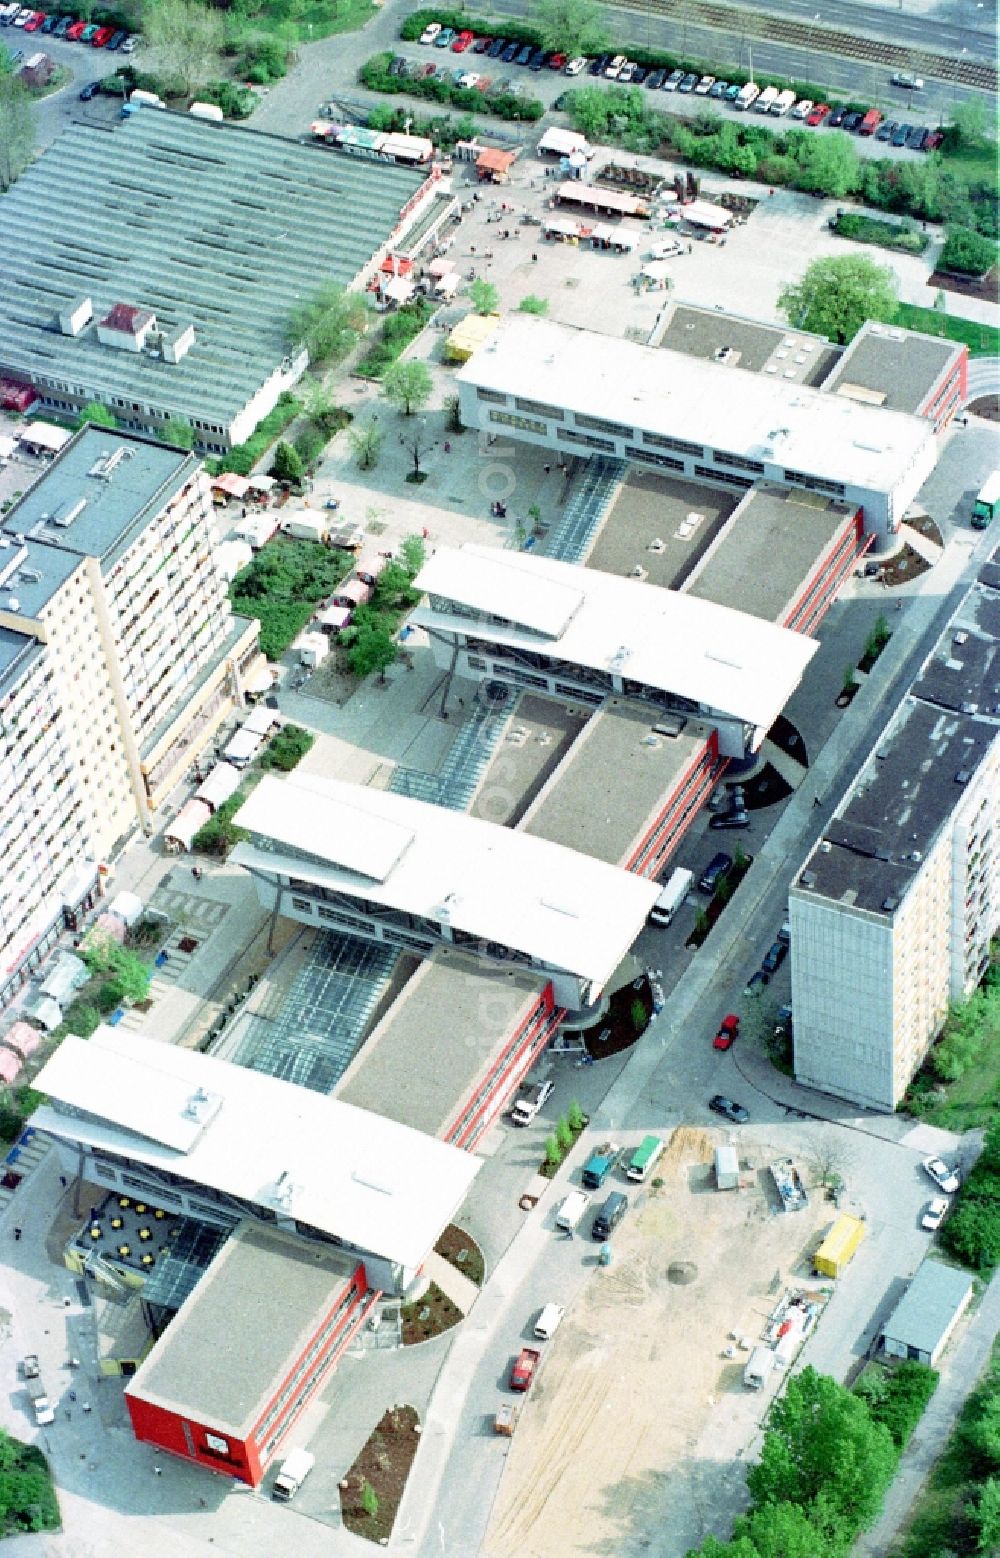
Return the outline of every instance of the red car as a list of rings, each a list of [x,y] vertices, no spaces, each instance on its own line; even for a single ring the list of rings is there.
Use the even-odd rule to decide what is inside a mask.
[[[24,26],[24,33],[32,32],[39,29],[46,18],[46,13],[38,12],[34,13],[27,21]]]
[[[549,69],[554,70],[562,70],[568,62],[568,56],[563,53],[554,53],[549,59],[547,63]]]
[[[818,127],[830,112],[829,105],[823,104],[815,105],[806,118],[806,124],[811,127]]]
[[[453,52],[464,52],[475,42],[475,34],[469,30],[464,30],[459,33],[451,44],[451,48]]]
[[[102,48],[106,46],[114,35],[115,29],[109,26],[101,26],[91,39],[91,43],[94,48]]]
[[[540,1360],[540,1352],[536,1349],[526,1347],[522,1349],[512,1365],[510,1379],[510,1389],[517,1391],[526,1392],[530,1387]]]
[[[934,131],[929,135],[925,141],[922,149],[926,152],[931,152],[937,149],[942,144],[944,137],[942,133],[938,131]]]
[[[79,41],[83,32],[88,25],[85,20],[78,20],[67,30],[66,37],[67,41]]]
[[[739,1027],[739,1017],[735,1014],[729,1014],[724,1017],[713,1042],[715,1048],[721,1050],[729,1050],[738,1035]]]

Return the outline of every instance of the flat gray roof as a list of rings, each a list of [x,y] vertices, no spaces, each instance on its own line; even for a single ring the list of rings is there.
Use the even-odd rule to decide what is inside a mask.
[[[948,367],[962,350],[960,343],[869,321],[847,347],[826,380],[824,387],[832,393],[854,386],[882,397],[880,403],[889,409],[917,413]]]
[[[968,1297],[973,1285],[973,1278],[969,1273],[925,1258],[884,1327],[883,1335],[927,1354],[933,1354]]]
[[[964,786],[975,773],[997,733],[993,727],[978,720],[909,699],[857,777],[847,799],[832,820],[792,887],[892,918],[940,830],[962,796]]]
[[[436,1136],[442,1133],[479,1077],[488,1075],[490,1057],[515,1028],[519,1016],[533,1005],[547,981],[545,976],[521,968],[507,969],[480,964],[475,957],[439,948],[422,964],[365,1043],[336,1091],[336,1098]]]
[[[787,378],[792,369],[797,382],[817,387],[825,379],[840,355],[841,349],[808,332],[786,329],[722,311],[678,303],[671,313],[658,345],[703,359],[716,360],[716,354],[727,348],[739,354],[732,364],[748,371],[763,373],[770,367],[776,376]]]
[[[1000,727],[1000,598],[994,589],[978,583],[968,591],[912,686],[912,693],[921,700],[939,707],[966,713],[974,710],[979,721],[989,720]]]
[[[750,491],[717,540],[685,583],[686,593],[727,605],[738,599],[740,609],[771,622],[783,623],[791,603],[853,510],[848,505],[814,492],[764,484]]]
[[[305,1348],[335,1292],[342,1288],[361,1262],[335,1250],[250,1221],[237,1227],[129,1385],[129,1392],[243,1438],[249,1432],[273,1390]]]
[[[711,727],[689,719],[678,736],[656,736],[656,746],[647,743],[660,717],[650,706],[612,698],[593,716],[567,756],[526,815],[521,827],[525,832],[572,847],[614,865],[627,866],[636,845],[674,787],[679,775],[704,745]]]
[[[485,770],[469,808],[471,815],[510,826],[516,826],[578,738],[591,713],[589,705],[573,706],[541,694],[522,691],[518,696],[503,738]]]
[[[396,228],[402,208],[426,180],[427,172],[345,156],[262,132],[145,108],[111,130],[74,124],[53,143],[4,196],[0,243],[0,367],[32,378],[83,387],[86,395],[112,404],[115,397],[212,425],[228,425],[286,356],[288,315],[326,280],[350,285]],[[75,337],[59,333],[57,314],[89,296],[97,322],[118,302],[151,311],[165,336],[193,324],[195,343],[179,363],[101,345],[92,324]]]
[[[201,464],[196,455],[140,436],[89,426],[81,430],[52,461],[25,495],[9,510],[0,523],[4,538],[16,549],[16,536],[23,536],[29,553],[18,575],[16,594],[24,614],[36,615],[85,556],[97,558],[106,572],[135,542],[144,528],[193,477]],[[0,569],[14,552],[0,549]],[[43,576],[36,581],[30,576],[34,570]]]
[[[743,495],[730,489],[691,482],[681,477],[629,467],[624,481],[586,559],[586,566],[620,575],[631,575],[637,565],[644,569],[648,582],[666,589],[683,589],[683,582],[726,524]],[[692,514],[701,516],[689,534],[680,529]]]

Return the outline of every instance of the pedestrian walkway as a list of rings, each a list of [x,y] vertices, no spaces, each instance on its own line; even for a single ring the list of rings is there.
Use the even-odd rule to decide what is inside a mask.
[[[432,1251],[424,1263],[424,1272],[445,1294],[464,1316],[468,1315],[479,1296],[479,1287],[436,1251]]]
[[[900,526],[900,535],[904,543],[909,545],[921,558],[931,566],[937,563],[941,556],[943,550],[942,546],[909,525],[903,522]]]
[[[989,1357],[995,1337],[1000,1330],[1000,1275],[998,1271],[987,1289],[977,1311],[972,1315],[960,1340],[947,1351],[940,1365],[940,1382],[903,1454],[877,1523],[859,1539],[854,1548],[854,1558],[883,1558],[918,1496],[923,1484],[943,1450],[967,1397],[975,1385]]]

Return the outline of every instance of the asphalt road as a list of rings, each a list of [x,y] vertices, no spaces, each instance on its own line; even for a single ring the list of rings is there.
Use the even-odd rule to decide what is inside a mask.
[[[119,118],[120,102],[100,96],[88,102],[80,102],[79,93],[90,82],[111,75],[130,58],[117,51],[112,53],[79,43],[71,43],[35,33],[24,36],[23,29],[0,28],[0,45],[12,52],[22,49],[27,59],[31,52],[43,50],[60,66],[71,71],[70,80],[55,92],[37,100],[35,109],[36,147],[44,150],[71,122],[110,124]]]

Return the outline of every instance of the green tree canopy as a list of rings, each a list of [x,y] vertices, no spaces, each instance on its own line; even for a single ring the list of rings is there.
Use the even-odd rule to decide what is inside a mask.
[[[433,388],[432,376],[425,363],[418,360],[396,361],[386,368],[382,380],[382,395],[402,410],[403,414],[408,416],[422,408],[430,398]]]
[[[353,674],[359,677],[365,677],[377,671],[381,682],[386,681],[385,672],[397,657],[397,646],[395,641],[382,626],[366,624],[359,632],[347,653],[348,664]]]
[[[368,424],[352,426],[348,431],[348,436],[359,467],[363,470],[372,469],[376,464],[384,437],[383,433],[373,422]]]
[[[225,38],[224,20],[221,12],[192,0],[156,0],[156,5],[144,6],[142,16],[144,40],[159,74],[175,78],[189,96],[202,83],[218,80],[222,75],[223,50]]]
[[[302,459],[294,447],[285,441],[280,441],[276,446],[270,473],[278,480],[295,484],[302,480],[304,469]]]
[[[811,264],[799,281],[784,288],[778,297],[778,305],[793,327],[825,336],[839,344],[848,343],[867,320],[893,321],[897,306],[896,282],[892,271],[863,256],[851,255],[818,259]]]
[[[82,427],[89,423],[96,426],[111,428],[117,428],[117,420],[110,410],[98,402],[88,402],[81,409],[75,422],[78,428]]]
[[[797,187],[807,191],[840,199],[858,188],[860,180],[860,160],[850,137],[842,132],[838,131],[819,136],[810,131],[802,131],[789,138],[797,169],[794,180]]]
[[[854,1531],[869,1523],[880,1508],[882,1497],[895,1471],[896,1455],[888,1430],[873,1422],[863,1401],[831,1379],[809,1366],[789,1379],[784,1395],[774,1401],[759,1463],[748,1472],[747,1484],[753,1499],[761,1505],[786,1501],[805,1509],[820,1499]]]
[[[538,32],[543,47],[548,50],[564,52],[570,56],[599,54],[604,50],[610,36],[601,9],[591,0],[535,0],[531,10],[532,21]]]
[[[540,316],[546,315],[549,310],[549,300],[530,294],[523,298],[519,305],[519,311]]]
[[[35,130],[31,99],[22,82],[9,73],[9,54],[7,58],[8,71],[0,70],[0,192],[9,189],[31,158],[35,143]]]
[[[305,345],[312,365],[336,362],[349,352],[366,329],[370,310],[364,295],[351,293],[337,283],[327,282],[320,287],[312,298],[294,310],[289,320],[288,337],[290,346]]]
[[[481,315],[487,315],[498,311],[500,299],[499,291],[496,286],[482,278],[475,278],[470,285],[469,293],[475,312]]]
[[[170,418],[160,430],[159,436],[164,443],[188,450],[193,448],[195,441],[195,435],[193,427],[187,422],[178,418]]]

